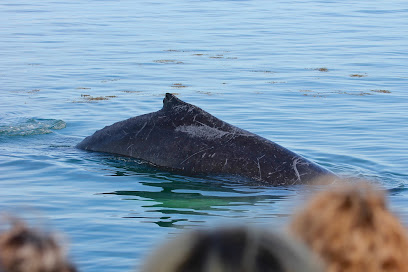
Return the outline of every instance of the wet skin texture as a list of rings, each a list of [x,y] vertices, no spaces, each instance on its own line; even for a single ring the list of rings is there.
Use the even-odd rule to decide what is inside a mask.
[[[95,132],[77,145],[80,149],[124,155],[147,161],[157,166],[178,171],[188,175],[199,174],[236,175],[251,179],[263,184],[278,185],[287,185],[308,183],[318,177],[325,175],[334,175],[329,171],[283,147],[269,140],[229,124],[213,116],[200,108],[182,101],[173,95],[168,93],[163,100],[163,108],[159,111],[135,117],[113,124]]]

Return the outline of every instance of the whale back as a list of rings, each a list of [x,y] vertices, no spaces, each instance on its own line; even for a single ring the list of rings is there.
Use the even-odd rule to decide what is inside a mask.
[[[252,133],[229,124],[223,121],[194,105],[187,103],[168,93],[163,100],[163,106],[161,110],[121,121],[97,131],[79,143],[77,147],[86,150],[104,152],[128,156],[147,161],[157,166],[180,171],[186,174],[217,174],[238,175],[264,183],[275,185],[304,183],[322,175],[330,175],[331,173],[312,162],[271,141]]]

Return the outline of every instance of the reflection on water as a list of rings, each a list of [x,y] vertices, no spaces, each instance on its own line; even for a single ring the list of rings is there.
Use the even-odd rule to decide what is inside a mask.
[[[181,221],[188,221],[193,224],[204,221],[206,217],[217,217],[234,219],[248,217],[247,212],[257,206],[264,206],[273,207],[275,202],[285,200],[293,193],[290,188],[279,188],[266,186],[262,187],[249,185],[234,177],[192,177],[176,175],[168,172],[164,172],[151,166],[144,162],[129,158],[109,156],[104,162],[116,170],[109,169],[120,176],[145,175],[149,176],[149,181],[141,181],[142,190],[120,190],[112,192],[102,193],[106,195],[113,195],[124,196],[123,201],[137,201],[138,206],[142,203],[144,214],[130,212],[125,218],[142,218],[163,227],[178,227],[174,224]],[[261,217],[270,216],[262,213],[254,216]],[[271,212],[266,208],[263,212]],[[277,214],[270,214],[272,218]]]
[[[217,187],[220,191],[216,191],[214,187],[210,187],[210,191],[217,194],[207,195],[208,188],[205,183],[201,185],[201,190],[195,189],[197,192],[191,192],[185,187],[190,187],[191,181],[187,183],[178,181],[167,181],[169,182],[151,183],[142,183],[143,185],[162,189],[159,191],[117,191],[104,194],[113,194],[127,197],[122,200],[142,200],[150,202],[152,204],[143,205],[147,212],[158,212],[169,216],[165,218],[171,220],[173,216],[187,216],[189,219],[192,216],[221,216],[225,218],[225,214],[220,214],[217,212],[230,213],[227,217],[236,218],[242,217],[247,210],[244,206],[249,205],[256,205],[256,203],[264,203],[272,204],[277,200],[284,199],[284,196],[277,196],[269,195],[265,192],[255,192],[251,194],[250,192],[237,192],[233,189],[227,190],[227,188]],[[192,187],[198,188],[199,184],[195,183]],[[173,226],[171,223],[165,226]],[[155,223],[160,225],[161,221]],[[173,220],[174,223],[180,220]],[[181,219],[186,221],[188,219]]]

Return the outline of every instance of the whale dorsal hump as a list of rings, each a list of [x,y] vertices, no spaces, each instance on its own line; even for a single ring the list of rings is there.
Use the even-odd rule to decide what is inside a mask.
[[[170,93],[166,93],[165,96],[165,98],[163,100],[163,109],[166,110],[170,110],[175,108],[179,108],[179,109],[183,106],[193,106],[181,100],[174,95]]]

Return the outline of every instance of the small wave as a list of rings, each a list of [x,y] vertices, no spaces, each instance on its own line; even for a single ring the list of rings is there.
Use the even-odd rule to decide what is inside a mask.
[[[52,133],[52,130],[57,130],[62,129],[66,127],[66,123],[64,121],[55,119],[50,119],[28,118],[19,118],[12,120],[6,120],[8,121],[3,120],[0,124],[0,135],[9,136],[23,136],[38,135]]]

